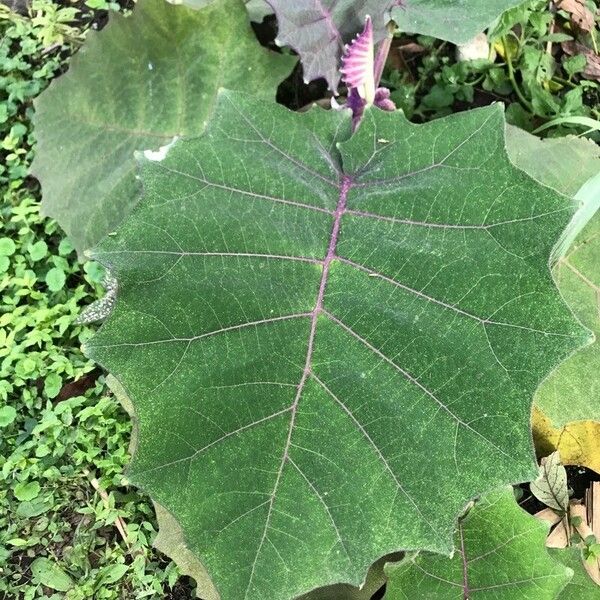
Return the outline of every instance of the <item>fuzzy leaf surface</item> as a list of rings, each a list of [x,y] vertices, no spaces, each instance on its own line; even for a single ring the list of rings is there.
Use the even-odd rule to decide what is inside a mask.
[[[459,523],[455,535],[456,553],[452,559],[423,553],[386,568],[389,578],[385,600],[406,600],[416,598],[425,598],[429,600],[499,600],[522,600],[528,598],[539,600],[555,600],[573,575],[571,570],[551,558],[544,544],[549,526],[525,512],[516,503],[512,488],[507,488],[488,495],[481,499]]]
[[[559,600],[597,600],[600,596],[600,588],[588,574],[583,565],[583,560],[581,550],[575,547],[570,547],[564,549],[550,548],[548,551],[552,557],[571,569],[574,573],[572,578],[559,596]]]
[[[502,12],[522,3],[522,0],[405,0],[392,10],[392,16],[401,31],[428,35],[458,44],[463,44],[469,41],[491,24]]]
[[[542,413],[534,413],[534,435],[559,447],[562,460],[583,464],[590,464],[590,441],[594,441],[594,434],[588,430],[595,425],[583,421],[600,421],[600,405],[597,400],[600,390],[600,214],[595,214],[572,243],[558,259],[554,267],[554,275],[561,292],[575,314],[596,336],[595,343],[583,348],[557,367],[536,391],[535,404]],[[600,148],[593,141],[572,136],[542,140],[513,126],[507,126],[507,149],[514,164],[542,183],[575,198],[583,205],[600,197]],[[560,435],[563,427],[568,427],[568,433]],[[544,421],[549,419],[554,427]]]
[[[270,52],[260,47],[253,34],[242,0],[215,0],[202,10],[172,5],[162,0],[140,0],[130,17],[112,14],[109,24],[101,32],[90,32],[84,46],[73,59],[68,73],[56,80],[36,101],[35,129],[38,144],[32,172],[42,183],[44,212],[56,219],[70,237],[80,254],[115,229],[139,199],[134,151],[156,150],[166,145],[176,136],[190,136],[199,134],[212,113],[218,88],[244,89],[265,98],[274,98],[277,85],[292,69],[294,59]]]
[[[577,238],[565,256],[561,258],[555,268],[555,275],[559,288],[576,315],[596,336],[595,343],[584,348],[575,354],[562,364],[543,382],[536,394],[536,405],[552,422],[555,427],[562,427],[574,421],[594,420],[600,421],[600,327],[600,214],[596,214]],[[600,198],[600,175],[596,175],[589,192]]]
[[[590,338],[565,305],[552,280],[547,258],[577,209],[575,202],[539,185],[512,165],[505,152],[503,114],[499,105],[416,126],[400,115],[371,109],[352,138],[348,111],[297,114],[238,93],[223,92],[205,135],[176,142],[163,160],[141,163],[144,198],[117,233],[103,242],[95,257],[109,267],[119,284],[115,309],[87,350],[119,379],[136,408],[139,438],[129,477],[179,520],[189,548],[199,556],[223,600],[288,600],[317,587],[343,582],[359,587],[375,559],[402,548],[451,553],[455,519],[470,498],[503,483],[534,479],[536,471],[529,429],[532,393],[549,369]]]
[[[384,38],[390,11],[396,0],[293,0],[270,0],[269,3],[275,11],[279,30],[277,40],[277,44],[290,46],[300,55],[306,81],[311,81],[321,77],[325,78],[331,90],[336,91],[340,78],[340,61],[344,47],[355,35],[363,30],[366,16],[370,15],[373,23],[375,44]]]

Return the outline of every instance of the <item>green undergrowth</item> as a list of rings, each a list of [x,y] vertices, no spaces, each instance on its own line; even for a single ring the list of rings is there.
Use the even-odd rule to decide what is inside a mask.
[[[40,187],[26,175],[34,152],[31,102],[66,65],[70,55],[80,46],[85,30],[105,17],[104,13],[36,0],[27,14],[17,14],[0,6],[0,129],[2,133],[0,169],[1,192],[0,273],[1,312],[0,317],[0,598],[25,600],[40,597],[76,599],[166,598],[179,577],[175,566],[151,548],[157,527],[150,501],[127,486],[122,473],[127,461],[131,424],[128,416],[107,390],[104,379],[80,350],[81,344],[94,333],[90,327],[74,324],[80,309],[100,296],[103,273],[97,263],[82,264],[54,221],[39,215]],[[192,597],[190,585],[177,598]],[[118,522],[126,538],[119,532]]]
[[[590,132],[592,138],[600,142],[600,86],[598,75],[588,71],[584,54],[597,52],[600,41],[600,25],[597,21],[590,31],[584,31],[574,24],[572,15],[562,10],[549,10],[547,0],[530,0],[504,13],[488,31],[488,45],[479,46],[479,52],[472,46],[461,53],[452,44],[424,36],[397,36],[383,82],[393,89],[392,97],[410,118],[421,121],[447,115],[453,112],[500,101],[507,104],[507,121],[522,128],[550,137]],[[597,2],[588,0],[590,10],[598,6]],[[577,45],[577,55],[571,55],[573,45]]]
[[[0,249],[0,598],[25,600],[42,597],[76,599],[193,598],[193,585],[179,579],[176,567],[151,547],[157,528],[151,501],[128,486],[123,474],[132,426],[128,416],[106,387],[103,376],[81,352],[81,344],[93,334],[93,328],[74,323],[81,308],[101,296],[103,272],[95,262],[81,263],[55,223],[39,214],[40,188],[27,174],[35,150],[31,125],[32,99],[67,67],[68,59],[84,40],[86,30],[106,21],[106,8],[119,8],[119,4],[102,0],[74,3],[33,0],[27,13],[20,2],[13,3],[19,14],[0,4],[0,192],[2,196]],[[598,83],[581,77],[581,62],[562,56],[557,60],[539,55],[547,50],[550,17],[565,20],[546,11],[547,2],[533,2],[512,12],[495,26],[495,45],[504,38],[509,53],[497,50],[493,61],[457,62],[451,46],[424,37],[417,40],[424,51],[402,71],[397,63],[385,73],[389,84],[395,89],[394,98],[409,116],[422,121],[473,105],[505,98],[512,120],[531,130],[557,118],[578,116],[597,120]],[[582,133],[582,126],[566,122],[544,130],[546,134]],[[536,67],[534,58],[551,62],[545,72]]]

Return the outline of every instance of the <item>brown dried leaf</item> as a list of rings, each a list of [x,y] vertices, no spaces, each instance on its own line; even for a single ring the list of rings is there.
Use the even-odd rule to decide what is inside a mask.
[[[593,532],[597,539],[600,539],[600,482],[592,482],[590,487],[586,493],[586,502],[588,521],[590,524]]]
[[[585,56],[587,63],[582,75],[588,79],[600,81],[600,56],[591,49],[584,45],[574,41],[568,41],[561,44],[563,51],[570,56],[581,54]]]
[[[566,548],[569,544],[569,538],[565,524],[565,520],[563,518],[557,526],[552,529],[546,540],[546,547],[551,548]]]
[[[535,517],[550,524],[550,526],[554,526],[561,521],[561,517],[553,510],[549,508],[546,508],[534,514]]]
[[[591,31],[595,25],[595,20],[594,15],[590,9],[585,4],[584,0],[559,0],[556,7],[571,14],[572,21],[580,30],[587,32]]]

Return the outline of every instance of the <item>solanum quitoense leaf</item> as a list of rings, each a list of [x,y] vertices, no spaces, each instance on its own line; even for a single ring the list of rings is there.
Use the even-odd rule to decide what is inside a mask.
[[[380,556],[402,548],[451,553],[455,520],[470,498],[504,483],[534,479],[536,470],[529,430],[532,393],[550,368],[590,338],[565,305],[551,278],[548,261],[556,242],[578,212],[577,203],[540,185],[513,166],[505,152],[503,113],[499,105],[415,126],[399,115],[369,108],[353,137],[348,111],[296,114],[237,93],[222,92],[215,115],[203,137],[176,142],[161,160],[145,160],[140,167],[145,196],[115,236],[106,239],[95,255],[119,280],[115,311],[86,350],[121,381],[135,407],[140,436],[129,477],[177,517],[190,549],[201,559],[223,600],[288,600],[320,586],[343,582],[359,587],[369,567]]]
[[[584,568],[582,564],[582,554],[580,548],[571,547],[563,549],[556,549],[550,548],[548,551],[553,558],[572,570],[574,574],[572,578],[559,595],[559,600],[597,600],[600,593],[600,587],[593,581]]]
[[[68,72],[57,80],[36,100],[34,124],[38,143],[32,172],[42,182],[44,211],[58,221],[81,254],[114,230],[137,202],[139,189],[135,175],[134,151],[165,149],[174,137],[199,135],[214,108],[217,90],[222,86],[245,90],[266,99],[274,98],[277,85],[293,68],[295,58],[269,52],[260,47],[252,31],[242,0],[214,0],[200,10],[170,4],[164,0],[139,0],[131,16],[111,15],[109,24],[100,32],[90,32],[82,49],[72,60]]]
[[[520,508],[516,502],[512,488],[507,488],[490,494],[481,499],[458,524],[455,536],[456,553],[450,558],[422,553],[386,568],[389,579],[384,600],[401,600],[421,598],[431,600],[460,600],[467,599],[496,600],[517,600],[528,598],[539,600],[555,600],[572,576],[572,570],[551,558],[544,544],[549,527]]]

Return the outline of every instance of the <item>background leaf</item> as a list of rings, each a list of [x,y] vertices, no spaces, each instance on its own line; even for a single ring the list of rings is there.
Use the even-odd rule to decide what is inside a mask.
[[[562,427],[573,421],[593,420],[600,421],[600,340],[600,214],[596,214],[577,238],[565,256],[561,258],[555,268],[555,278],[564,297],[582,323],[595,333],[595,343],[580,350],[561,365],[545,380],[536,395],[536,405],[550,419],[555,427]],[[585,186],[576,197],[583,201],[587,198],[600,198],[600,172]]]
[[[430,600],[456,600],[464,598],[515,600],[525,598],[540,600],[555,600],[572,575],[572,571],[551,558],[544,545],[549,526],[521,509],[516,502],[512,488],[507,488],[490,494],[481,499],[459,523],[455,536],[456,553],[452,559],[423,553],[386,568],[389,580],[384,600],[405,600],[415,598],[426,598]]]
[[[530,484],[530,488],[533,495],[547,506],[554,509],[563,515],[568,513],[569,498],[567,484],[567,476],[566,471],[560,460],[560,456],[558,452],[554,452],[548,456],[543,458],[540,465],[538,477]]]
[[[120,281],[115,310],[87,350],[119,379],[135,406],[140,436],[129,476],[176,516],[190,548],[205,565],[222,598],[292,598],[319,586],[343,582],[359,587],[369,567],[378,557],[402,547],[450,553],[455,519],[470,498],[502,483],[532,479],[535,473],[529,427],[532,392],[549,369],[589,337],[567,309],[550,276],[548,258],[556,240],[572,218],[577,205],[516,170],[505,153],[503,110],[496,106],[415,126],[398,114],[371,110],[352,139],[348,113],[316,111],[298,115],[238,93],[223,92],[206,135],[174,144],[162,161],[145,161],[142,166],[145,197],[117,234],[105,240],[96,255]]]
[[[600,595],[600,587],[594,583],[585,570],[582,564],[581,549],[571,547],[563,549],[556,549],[552,548],[548,549],[549,554],[556,560],[568,567],[573,571],[573,576],[559,596],[559,600],[596,600]]]
[[[463,44],[469,41],[486,28],[503,12],[508,9],[522,3],[523,0],[403,0],[398,7],[393,9],[392,16],[401,31],[428,35],[458,44]]]
[[[30,567],[32,575],[43,585],[53,590],[65,592],[69,590],[73,585],[73,581],[69,575],[58,565],[50,559],[43,557],[38,557],[32,562]]]
[[[168,144],[175,136],[193,136],[201,132],[214,107],[217,90],[222,87],[247,90],[264,98],[274,98],[277,85],[292,69],[295,58],[275,54],[261,48],[254,36],[241,0],[216,0],[200,11],[171,5],[163,0],[140,0],[130,17],[113,14],[107,27],[98,33],[90,32],[83,48],[73,59],[68,73],[57,80],[36,100],[35,130],[38,144],[32,171],[42,182],[44,211],[58,221],[71,238],[79,252],[92,247],[105,235],[113,230],[138,200],[133,151],[159,148]]]
[[[583,441],[589,437],[583,433],[587,426],[575,421],[600,420],[600,407],[597,399],[600,393],[600,356],[598,338],[600,334],[600,214],[595,214],[554,266],[554,276],[561,292],[575,314],[596,336],[595,343],[581,349],[555,369],[536,392],[535,404],[553,423],[554,427],[544,423],[545,418],[542,414],[534,415],[534,426],[538,439],[560,439],[550,432],[570,424],[571,440],[562,440],[563,447],[561,453],[563,460],[572,461],[590,452],[573,452],[575,447],[567,449],[573,440],[572,435]],[[513,126],[507,126],[507,150],[513,163],[539,181],[575,198],[583,205],[596,202],[600,195],[600,147],[592,141],[572,136],[543,140]],[[549,441],[544,447],[553,447]]]
[[[557,138],[542,139],[512,125],[507,125],[506,132],[507,150],[510,158],[517,167],[521,169],[540,182],[569,196],[575,196],[586,182],[600,172],[600,146],[591,140],[574,136],[568,136]]]
[[[533,434],[536,448],[539,454],[543,456],[555,451],[559,451],[563,463],[567,465],[578,465],[587,467],[600,474],[600,422],[588,420],[584,421],[575,421],[558,428],[554,427],[549,419],[538,409],[534,407],[532,420]]]
[[[366,16],[371,15],[374,31],[374,39],[376,43],[386,37],[386,25],[389,20],[389,11],[396,0],[295,0],[269,0],[276,13],[278,25],[277,44],[290,46],[300,55],[304,74],[304,78],[307,82],[321,77],[325,78],[331,90],[336,92],[340,77],[339,68],[344,46],[356,34],[363,30]]]

